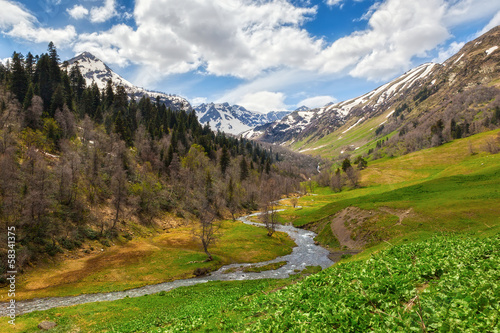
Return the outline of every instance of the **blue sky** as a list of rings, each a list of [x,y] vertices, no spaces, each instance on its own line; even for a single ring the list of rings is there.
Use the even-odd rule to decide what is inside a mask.
[[[292,110],[299,106],[319,107],[329,102],[341,101],[363,94],[414,67],[429,61],[442,62],[458,51],[463,44],[500,23],[500,1],[482,0],[241,0],[52,0],[22,1],[0,0],[0,59],[9,58],[13,52],[40,54],[46,51],[49,40],[54,42],[63,61],[88,50],[109,65],[113,70],[131,82],[145,88],[184,96],[195,105],[202,102],[226,102],[242,105],[251,110],[263,112],[271,110]]]

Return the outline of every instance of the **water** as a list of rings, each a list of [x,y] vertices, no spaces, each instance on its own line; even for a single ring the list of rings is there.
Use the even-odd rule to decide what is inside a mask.
[[[331,266],[333,263],[328,257],[329,251],[319,246],[315,245],[313,238],[317,235],[313,232],[296,228],[292,226],[277,225],[276,230],[286,232],[297,244],[292,253],[269,261],[262,262],[255,264],[233,264],[224,266],[207,276],[188,279],[179,280],[141,287],[124,291],[92,294],[84,294],[76,296],[58,297],[35,299],[16,302],[16,310],[17,315],[35,311],[45,310],[57,307],[68,306],[87,303],[105,301],[111,301],[121,299],[128,297],[136,297],[170,290],[184,286],[189,286],[210,281],[222,281],[247,280],[271,278],[278,279],[287,278],[297,270],[301,271],[307,266],[320,266],[324,269]],[[259,273],[253,272],[246,273],[239,271],[228,273],[224,273],[226,270],[237,267],[256,266],[261,266],[286,260],[287,264],[275,270],[264,271]],[[261,214],[257,213],[239,218],[238,220],[246,224],[262,227],[262,224],[252,222],[248,220],[249,217]],[[6,316],[7,303],[0,303],[1,312],[0,316]]]

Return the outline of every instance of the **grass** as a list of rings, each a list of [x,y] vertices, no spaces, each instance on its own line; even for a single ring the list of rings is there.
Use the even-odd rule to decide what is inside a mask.
[[[271,270],[275,270],[285,265],[286,265],[287,262],[285,261],[279,261],[281,262],[271,263],[266,265],[260,266],[253,266],[245,267],[243,270],[243,272],[248,272],[246,273],[253,272],[259,273],[261,272]]]
[[[230,329],[232,320],[237,320],[239,314],[232,312],[222,321],[214,322],[211,318],[224,312],[235,304],[241,301],[245,302],[259,295],[264,295],[283,288],[300,280],[307,275],[318,272],[322,268],[314,267],[307,267],[304,271],[287,279],[275,280],[271,279],[223,282],[219,281],[206,283],[188,287],[181,287],[168,292],[161,292],[157,294],[125,299],[111,302],[99,302],[55,309],[39,312],[34,312],[17,317],[15,326],[8,325],[6,317],[0,318],[0,332],[39,332],[37,325],[42,321],[47,320],[56,322],[58,326],[50,331],[55,333],[62,332],[158,332],[159,327],[161,332],[174,328],[178,331],[191,331],[204,325],[209,321],[213,322],[211,330],[215,332]]]
[[[206,268],[214,270],[226,264],[248,262],[252,263],[270,260],[290,253],[295,244],[285,233],[276,233],[271,237],[267,236],[266,229],[247,225],[240,222],[224,221],[221,226],[219,240],[211,249],[215,261],[205,262],[206,257],[198,241],[194,239],[190,228],[182,227],[152,237],[135,239],[122,246],[111,247],[99,254],[36,268],[21,277],[17,284],[16,299],[20,300],[37,297],[64,296],[86,293],[106,292],[124,290],[177,279],[193,277],[193,271],[197,268]],[[7,290],[0,290],[0,299],[6,299]]]

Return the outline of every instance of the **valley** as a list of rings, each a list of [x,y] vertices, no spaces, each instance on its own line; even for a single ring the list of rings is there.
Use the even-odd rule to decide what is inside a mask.
[[[37,56],[15,52],[6,65],[0,64],[0,224],[2,230],[0,248],[0,332],[38,332],[42,322],[49,322],[51,332],[393,332],[496,332],[500,327],[500,112],[500,25],[465,43],[455,45],[454,54],[440,63],[426,62],[361,95],[340,102],[328,95],[302,99],[314,103],[330,100],[326,105],[311,108],[286,105],[282,92],[245,92],[241,100],[255,106],[265,96],[268,113],[254,112],[237,103],[204,101],[194,106],[187,98],[135,86],[87,50],[62,63],[54,43],[50,42],[46,53]],[[193,61],[199,76],[207,75],[206,60]],[[239,89],[251,88],[253,83],[245,81]],[[197,85],[194,79],[182,87]],[[235,83],[225,76],[225,85]]]
[[[479,150],[474,155],[468,154],[467,139],[478,148],[490,138],[498,138],[499,129],[397,158],[381,160],[362,171],[362,182],[367,182],[364,187],[336,193],[327,188],[315,187],[312,194],[299,198],[297,208],[284,206],[279,219],[319,232],[315,239],[334,253],[345,253],[334,266],[304,279],[299,275],[280,280],[213,282],[149,296],[29,313],[18,318],[20,331],[31,332],[43,318],[59,322],[61,332],[77,329],[99,332],[113,328],[122,331],[154,331],[157,326],[168,332],[180,329],[199,330],[259,330],[275,327],[281,330],[300,331],[302,325],[324,329],[331,319],[346,331],[357,330],[375,322],[386,329],[420,327],[422,322],[437,327],[482,327],[486,330],[498,325],[498,310],[495,261],[498,261],[499,203],[500,170],[499,155]],[[452,309],[454,302],[465,302],[467,310],[456,310],[459,322],[448,321],[442,314]],[[365,305],[367,313],[362,311],[357,314],[366,320],[348,324],[344,316],[355,316],[355,301]],[[337,301],[323,304],[337,304],[327,317],[317,305],[334,294]],[[457,282],[462,293],[441,298],[443,288],[451,288]],[[484,317],[465,319],[467,311],[474,311],[479,306]],[[335,225],[340,220],[349,238],[345,243]],[[308,316],[317,312],[317,321],[293,320],[294,316]],[[467,290],[483,300],[479,303],[471,303]],[[395,173],[394,178],[376,177],[380,173]],[[295,315],[274,317],[283,310]],[[467,280],[453,280],[456,274],[467,276]],[[313,302],[305,308],[294,303],[304,304],[306,298]],[[176,304],[174,312],[164,310],[170,304]],[[113,320],[111,313],[117,311],[123,314]],[[362,250],[361,254],[349,255],[350,250]],[[258,304],[265,304],[266,310],[262,313]],[[149,310],[153,303],[156,310]],[[398,176],[397,169],[404,173]]]

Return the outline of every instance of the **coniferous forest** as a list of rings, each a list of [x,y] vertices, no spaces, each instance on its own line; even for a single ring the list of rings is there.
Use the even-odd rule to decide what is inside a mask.
[[[171,110],[159,101],[144,97],[140,100],[130,100],[122,86],[114,90],[110,81],[102,92],[95,83],[87,87],[77,65],[68,70],[67,63],[61,63],[55,45],[50,42],[47,53],[35,56],[30,53],[24,56],[15,52],[8,66],[0,65],[0,201],[0,220],[3,228],[15,225],[19,244],[17,260],[20,269],[44,257],[53,256],[65,249],[78,248],[87,239],[112,239],[120,233],[119,225],[132,221],[150,226],[167,213],[190,223],[233,217],[239,212],[255,210],[262,205],[296,189],[306,170],[303,164],[292,164],[289,153],[275,152],[251,141],[213,132],[208,125],[199,124],[194,111]],[[7,251],[4,247],[0,253],[4,264]],[[265,191],[269,184],[274,184],[275,191]],[[0,267],[0,275],[6,272],[6,267]]]

